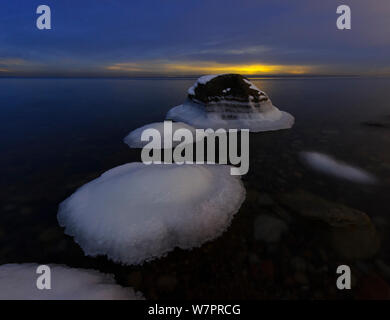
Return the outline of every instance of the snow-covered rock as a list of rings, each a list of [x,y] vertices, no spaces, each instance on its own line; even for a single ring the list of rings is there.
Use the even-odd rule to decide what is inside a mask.
[[[176,131],[180,129],[186,129],[192,132],[193,140],[195,142],[202,140],[201,138],[197,138],[195,132],[195,128],[189,125],[182,122],[174,122],[166,121],[165,128],[171,128],[171,130],[164,130],[164,122],[159,122],[146,125],[136,129],[132,131],[124,138],[124,142],[131,148],[142,148],[150,142],[141,140],[142,134],[145,130],[151,129],[155,129],[160,133],[161,139],[161,144],[154,149],[159,148],[164,149],[167,145],[171,145],[172,149],[180,143],[180,141],[173,141],[172,138]],[[164,141],[169,141],[170,144],[165,144]]]
[[[228,227],[234,215],[239,209],[245,198],[245,189],[239,177],[230,175],[230,166],[218,165],[179,165],[175,164],[147,165],[140,163],[129,163],[110,170],[99,177],[83,186],[61,204],[58,213],[58,221],[83,249],[87,256],[106,255],[112,260],[126,264],[138,264],[163,256],[176,247],[188,249],[198,246],[221,235]]]
[[[142,295],[131,288],[122,287],[116,284],[112,275],[101,273],[95,270],[72,268],[66,266],[50,264],[51,289],[38,289],[36,284],[37,280],[40,275],[36,273],[38,264],[28,263],[23,264],[6,264],[0,266],[0,300],[125,300],[123,299],[138,300],[143,299]]]
[[[213,79],[219,76],[220,75],[207,75],[200,77],[195,83],[193,86],[188,89],[188,94],[191,95],[195,95],[195,91],[199,84],[201,85],[205,85],[206,84]]]
[[[317,152],[301,152],[301,158],[308,166],[317,171],[343,179],[345,179],[354,182],[361,183],[372,184],[376,182],[376,178],[369,173],[357,167],[355,167],[335,159],[328,155]]]
[[[268,96],[243,76],[236,74],[225,74],[223,75],[214,75],[201,77],[188,91],[188,97],[184,104],[178,106],[171,109],[167,114],[166,118],[172,120],[185,122],[197,128],[208,128],[217,129],[221,128],[230,129],[248,129],[255,132],[284,129],[291,128],[294,123],[294,117],[288,113],[281,111],[273,105]]]

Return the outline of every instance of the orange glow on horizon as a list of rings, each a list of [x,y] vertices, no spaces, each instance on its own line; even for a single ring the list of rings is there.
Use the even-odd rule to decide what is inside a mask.
[[[105,70],[124,72],[155,73],[205,74],[226,73],[237,73],[246,75],[267,74],[302,74],[309,73],[312,69],[312,67],[300,65],[278,65],[256,64],[226,64],[201,62],[197,63],[169,63],[144,62],[140,63],[119,63],[108,66]]]

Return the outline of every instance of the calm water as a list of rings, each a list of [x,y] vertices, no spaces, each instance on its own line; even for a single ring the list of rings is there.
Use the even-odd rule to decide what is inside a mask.
[[[104,258],[87,258],[71,238],[64,235],[56,220],[57,205],[83,184],[115,166],[139,159],[138,151],[128,149],[122,140],[129,131],[147,123],[163,120],[168,109],[184,101],[187,88],[193,84],[194,79],[152,79],[145,80],[117,79],[0,79],[0,263],[23,262],[61,263],[71,266],[93,268],[115,274],[119,283],[133,286],[142,291],[147,298],[279,298],[290,299],[310,297],[323,298],[364,297],[374,287],[386,288],[390,263],[389,246],[390,128],[363,126],[362,121],[390,122],[390,78],[309,78],[305,79],[258,79],[253,82],[268,94],[276,106],[296,116],[296,125],[290,130],[250,135],[250,170],[244,181],[248,194],[246,201],[227,232],[219,239],[192,251],[175,250],[165,258],[137,267],[127,267],[113,264]],[[291,225],[288,232],[278,244],[267,245],[254,239],[253,226],[256,216],[263,212],[275,212],[283,207],[278,203],[279,196],[297,190],[304,190],[326,199],[366,212],[375,224],[382,243],[380,251],[372,258],[350,262],[359,289],[341,296],[335,289],[335,267],[344,262],[328,246],[318,247],[311,228]],[[365,186],[342,181],[312,172],[300,163],[298,153],[305,150],[312,150],[326,153],[363,168],[379,177],[380,183],[374,186]],[[306,267],[301,270],[290,264],[290,260],[302,262]],[[374,284],[364,285],[367,277],[375,278]],[[270,200],[260,203],[257,198],[265,196]]]

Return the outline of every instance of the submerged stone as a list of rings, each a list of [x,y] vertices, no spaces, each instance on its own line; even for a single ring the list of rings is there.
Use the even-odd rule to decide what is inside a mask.
[[[376,121],[365,121],[367,122],[362,122],[362,125],[366,126],[371,127],[379,128],[390,129],[390,121],[387,122],[383,121],[384,122]]]
[[[287,231],[288,227],[286,223],[282,220],[278,218],[269,215],[261,214],[256,219],[254,223],[254,235],[256,240],[260,240],[269,243],[275,243],[279,241],[283,233]]]
[[[378,252],[380,245],[380,240],[377,234],[376,229],[368,215],[361,211],[336,203],[324,199],[304,191],[300,191],[280,196],[280,200],[283,205],[289,208],[292,212],[309,221],[315,222],[316,226],[313,225],[313,233],[315,229],[319,225],[324,227],[326,237],[334,251],[342,258],[352,260],[370,258]]]

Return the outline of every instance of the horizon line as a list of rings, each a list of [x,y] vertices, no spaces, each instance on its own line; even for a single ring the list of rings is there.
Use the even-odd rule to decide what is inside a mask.
[[[143,76],[107,75],[0,75],[0,79],[197,79],[205,74],[193,75],[147,75]],[[244,76],[251,79],[284,78],[346,78],[373,77],[389,77],[390,74],[301,74],[297,75],[287,74],[261,75],[249,75],[241,74]]]

